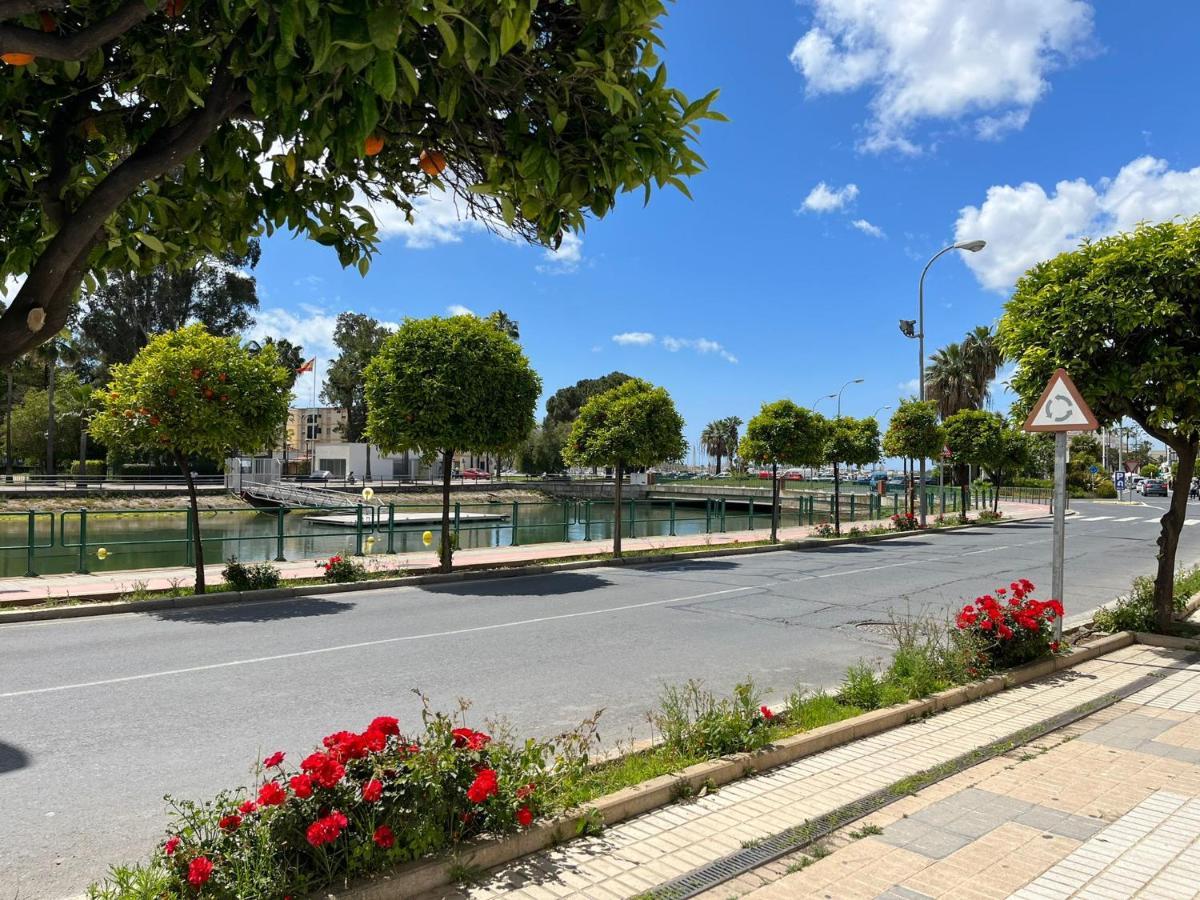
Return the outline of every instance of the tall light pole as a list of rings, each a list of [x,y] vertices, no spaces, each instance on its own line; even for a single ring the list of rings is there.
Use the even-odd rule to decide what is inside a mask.
[[[864,379],[858,378],[847,382],[840,388],[836,395],[837,399],[837,411],[836,416],[839,420],[841,416],[841,399],[842,393],[848,385],[863,383]]]
[[[876,418],[880,412],[892,409],[892,405],[885,405],[878,408],[872,413],[871,418]]]
[[[817,399],[812,406],[811,408],[814,412],[817,406],[821,402],[826,399],[832,399],[838,396],[838,394],[832,393],[831,394],[822,396]]]
[[[976,253],[986,246],[984,239],[954,243],[944,248],[931,257],[922,271],[919,281],[919,315],[916,335],[919,346],[919,398],[923,403],[926,399],[925,384],[925,364],[924,341],[925,337],[924,318],[924,303],[923,288],[926,275],[929,269],[937,259],[952,250],[963,250]],[[920,461],[919,479],[920,491],[920,527],[926,526],[927,500],[925,488],[926,461],[923,456]],[[912,320],[900,320],[901,332],[912,338]]]

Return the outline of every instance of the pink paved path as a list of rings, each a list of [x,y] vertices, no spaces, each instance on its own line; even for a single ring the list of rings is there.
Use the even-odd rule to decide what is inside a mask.
[[[83,575],[65,574],[0,579],[0,607],[24,606],[53,599],[104,598],[112,599],[136,589],[157,590],[194,585],[194,571],[190,566],[127,570]],[[566,560],[612,551],[612,540],[592,540],[483,548],[457,551],[455,555],[456,568],[481,568],[546,560]],[[764,529],[746,531],[623,539],[623,551],[631,556],[640,551],[673,547],[726,546],[763,541],[770,534]],[[437,565],[434,551],[393,555],[371,554],[363,559],[369,569],[384,570],[406,569],[410,571],[429,570]],[[285,581],[317,577],[320,573],[314,559],[276,563]],[[1001,502],[1000,507],[1007,520],[1036,518],[1049,514],[1045,505]],[[809,526],[792,526],[779,529],[780,540],[797,540],[810,537],[815,529]],[[222,582],[223,562],[206,566],[206,581],[210,588]],[[861,522],[857,525],[871,527],[879,522]]]

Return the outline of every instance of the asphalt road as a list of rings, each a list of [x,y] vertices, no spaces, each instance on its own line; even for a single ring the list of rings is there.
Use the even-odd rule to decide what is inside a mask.
[[[649,735],[645,717],[663,683],[698,677],[720,692],[748,674],[780,696],[793,687],[835,685],[848,662],[887,656],[886,638],[859,623],[886,620],[891,613],[943,615],[979,593],[1024,576],[1049,589],[1050,525],[1040,522],[926,535],[869,545],[732,557],[625,569],[608,568],[443,586],[345,594],[307,599],[0,627],[0,900],[78,895],[110,862],[139,860],[160,839],[167,820],[163,794],[199,799],[248,780],[252,760],[278,748],[295,759],[331,730],[363,727],[375,714],[399,714],[404,725],[418,726],[419,688],[441,709],[470,697],[472,723],[500,712],[519,731],[556,734],[601,707],[605,743]],[[1152,572],[1158,508],[1080,502],[1068,530],[1067,615],[1082,613],[1126,590],[1133,575]],[[1187,527],[1181,545],[1181,562],[1198,561],[1200,528]]]

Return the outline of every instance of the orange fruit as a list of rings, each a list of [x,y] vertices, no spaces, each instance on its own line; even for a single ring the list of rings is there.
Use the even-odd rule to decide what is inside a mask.
[[[191,374],[194,380],[198,380],[204,372],[199,368],[194,368],[191,370]]]
[[[441,151],[435,150],[422,150],[419,156],[419,163],[423,172],[430,177],[437,177],[446,169],[446,160],[444,155]]]
[[[160,424],[160,418],[157,416],[152,416],[149,421],[152,426],[156,426]]]
[[[364,146],[364,152],[367,157],[372,157],[378,154],[383,148],[385,142],[383,137],[377,134],[372,134],[365,139]]]
[[[206,399],[210,399],[214,396],[214,391],[210,388],[204,388],[204,396]]]
[[[33,62],[36,57],[32,54],[17,52],[11,52],[0,55],[0,60],[11,66],[20,67],[27,65]]]

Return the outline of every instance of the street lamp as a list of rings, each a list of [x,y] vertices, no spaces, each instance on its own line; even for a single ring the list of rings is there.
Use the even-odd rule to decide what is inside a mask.
[[[841,396],[846,387],[852,384],[858,384],[863,383],[864,379],[858,378],[847,382],[840,388],[836,395],[837,399],[837,418],[840,419],[841,415]]]
[[[876,409],[872,414],[871,418],[876,418],[880,412],[893,409],[891,405],[885,405]]]
[[[919,281],[919,313],[916,336],[919,344],[919,398],[923,403],[926,398],[925,386],[924,321],[924,303],[923,288],[925,277],[929,269],[938,258],[952,250],[962,250],[970,252],[978,252],[986,246],[985,240],[973,240],[956,243],[948,246],[937,252],[927,263],[922,271]],[[925,487],[926,461],[923,456],[920,461],[920,527],[926,526],[927,502]],[[901,331],[908,337],[912,337],[912,320],[900,320]]]
[[[831,394],[822,396],[815,401],[811,408],[814,412],[818,404],[826,399],[833,399],[839,395],[832,393]]]

